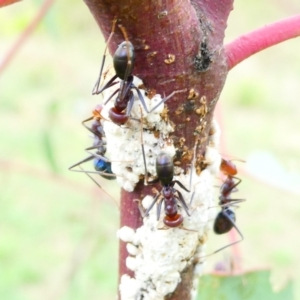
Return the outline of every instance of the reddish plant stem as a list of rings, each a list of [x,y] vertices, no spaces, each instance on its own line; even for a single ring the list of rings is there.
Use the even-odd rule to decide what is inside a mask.
[[[140,77],[143,81],[146,88],[154,89],[158,93],[168,95],[174,91],[186,89],[185,93],[178,93],[167,101],[170,120],[175,124],[175,131],[171,137],[177,150],[178,160],[183,168],[190,163],[192,156],[195,140],[200,142],[196,153],[200,156],[204,154],[214,108],[219,96],[227,74],[227,67],[223,49],[223,39],[228,15],[232,7],[232,0],[215,1],[201,0],[195,0],[191,3],[187,0],[164,0],[160,1],[120,0],[85,0],[86,3],[107,40],[111,30],[112,20],[116,17],[126,30],[127,34],[135,49],[136,59],[133,74]],[[151,187],[145,187],[140,183],[134,192],[129,193],[122,191],[121,204],[121,227],[125,225],[135,229],[141,225],[141,220],[135,199],[142,199],[143,195],[152,194]],[[193,268],[190,268],[185,275],[186,281],[167,299],[189,299]],[[132,275],[126,267],[125,262],[127,255],[125,244],[120,242],[120,276],[127,274]],[[117,27],[115,33],[109,45],[110,54],[114,53],[117,46],[125,38]],[[196,69],[195,58],[201,54],[202,59],[206,58],[206,64],[200,61]],[[202,117],[195,111],[206,106],[207,111]],[[194,89],[194,96],[188,98],[190,89]],[[205,105],[200,102],[201,96],[207,100]],[[174,60],[168,63],[168,58],[173,56]]]
[[[30,23],[25,29],[12,46],[3,58],[1,62],[0,63],[0,75],[9,64],[25,42],[33,32],[51,7],[54,2],[54,0],[45,0],[45,1],[40,8],[36,15]]]
[[[228,70],[232,69],[235,66],[239,63],[252,55],[265,49],[287,40],[296,37],[300,35],[300,15],[297,15],[266,26],[251,32],[247,34],[243,35],[225,46],[225,54],[227,57]]]
[[[225,80],[227,67],[223,54],[222,45],[227,16],[232,7],[232,1],[218,1],[219,9],[213,10],[217,6],[217,1],[195,1],[196,7],[191,6],[189,1],[165,0],[156,2],[148,1],[141,2],[136,0],[120,1],[112,0],[108,3],[102,0],[85,0],[95,18],[106,39],[111,31],[111,22],[116,16],[125,28],[131,41],[135,47],[136,57],[135,67],[133,71],[134,75],[141,77],[147,88],[155,89],[158,93],[167,95],[176,90],[189,89],[193,88],[198,94],[194,100],[195,106],[199,106],[200,97],[206,95],[209,112],[206,118],[209,125],[211,118],[213,109]],[[203,138],[209,129],[209,126],[198,136],[196,128],[199,123],[199,117],[194,111],[182,106],[186,99],[188,93],[178,93],[166,102],[172,119],[176,126],[174,136],[176,140],[185,137],[187,148],[193,148],[195,141],[195,137]],[[201,48],[201,42],[206,51],[206,55],[212,59],[206,70],[196,71],[194,60]],[[124,38],[117,28],[109,46],[110,53],[114,53],[117,46]],[[175,60],[171,63],[165,62],[169,54],[175,55]],[[221,4],[226,2],[226,10]],[[182,111],[177,110],[182,107]]]
[[[22,0],[0,0],[0,8],[20,1]]]

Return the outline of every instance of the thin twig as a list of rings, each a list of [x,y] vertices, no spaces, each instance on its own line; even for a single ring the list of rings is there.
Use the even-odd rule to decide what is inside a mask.
[[[34,31],[48,11],[54,2],[54,0],[45,0],[45,1],[40,8],[36,15],[31,22],[25,29],[21,35],[20,35],[12,46],[4,56],[1,62],[0,63],[0,74],[1,74],[21,48],[22,46],[31,34]]]
[[[227,57],[228,70],[231,69],[242,61],[254,54],[272,46],[287,40],[293,38],[300,36],[300,14],[274,23],[263,27],[241,36],[232,42],[225,46],[225,53]]]
[[[0,0],[0,8],[8,5],[13,4],[20,1],[21,0]]]

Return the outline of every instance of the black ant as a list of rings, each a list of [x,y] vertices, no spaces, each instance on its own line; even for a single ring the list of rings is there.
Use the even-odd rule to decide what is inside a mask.
[[[92,94],[98,94],[118,83],[115,79],[120,78],[120,87],[113,92],[106,101],[106,105],[117,93],[117,97],[115,98],[114,107],[110,108],[109,113],[110,118],[116,125],[124,125],[128,121],[134,101],[134,95],[132,89],[136,90],[138,96],[146,112],[149,112],[142,94],[138,88],[133,83],[133,78],[132,72],[134,67],[135,55],[133,44],[128,39],[125,29],[122,25],[118,25],[125,39],[118,47],[113,56],[113,61],[114,69],[116,74],[101,88],[99,88],[103,70],[105,59],[105,53],[103,58],[98,79],[93,89]],[[117,19],[113,19],[112,31],[108,39],[105,51],[106,52],[108,44],[114,32]]]
[[[88,130],[94,134],[94,142],[93,146],[86,148],[85,150],[97,149],[96,152],[84,159],[69,167],[69,170],[76,172],[93,173],[83,170],[72,170],[74,168],[81,165],[81,164],[94,159],[94,167],[96,171],[95,173],[99,174],[103,177],[107,179],[115,179],[115,176],[112,171],[111,167],[111,163],[108,159],[104,157],[106,150],[106,141],[102,139],[105,135],[102,125],[100,121],[102,117],[101,114],[102,106],[99,104],[93,112],[93,116],[89,118],[82,121],[82,125]],[[91,127],[89,127],[84,123],[93,120]]]
[[[229,207],[239,203],[245,201],[245,199],[231,199],[230,197],[231,193],[237,191],[236,187],[240,184],[242,180],[233,176],[237,174],[237,169],[235,165],[229,160],[222,159],[221,162],[220,169],[227,177],[223,183],[220,189],[219,204],[221,206],[221,210],[216,217],[214,222],[213,229],[216,234],[223,234],[228,232],[234,227],[239,234],[241,238],[239,240],[229,244],[207,255],[202,256],[195,259],[195,264],[202,258],[207,257],[219,252],[224,249],[240,242],[243,241],[244,238],[241,232],[238,228],[235,223],[236,219],[234,211]]]
[[[114,102],[114,106],[109,109],[109,116],[112,122],[118,125],[123,125],[128,121],[134,102],[133,88],[137,93],[138,97],[142,104],[145,111],[149,113],[155,110],[159,106],[175,94],[187,90],[174,91],[168,96],[163,98],[156,106],[149,111],[144,98],[141,92],[133,83],[134,78],[132,74],[135,60],[135,54],[133,45],[129,40],[125,29],[122,25],[118,25],[125,39],[117,48],[113,56],[113,61],[114,69],[116,74],[101,88],[99,87],[102,75],[106,54],[108,44],[110,41],[115,30],[115,26],[118,20],[114,18],[113,22],[112,31],[108,39],[102,62],[99,76],[93,89],[92,94],[98,94],[118,83],[117,78],[120,79],[120,87],[113,92],[104,103],[105,105],[116,95],[117,95]]]
[[[225,247],[227,247],[242,241],[243,239],[243,235],[235,224],[236,219],[234,211],[230,207],[231,205],[244,201],[244,199],[231,199],[230,197],[231,193],[237,191],[236,187],[240,184],[242,180],[234,176],[237,172],[236,166],[229,160],[222,159],[220,167],[221,170],[227,177],[220,189],[219,204],[221,206],[221,210],[218,214],[215,220],[213,228],[216,234],[223,234],[228,232],[234,227],[240,235],[241,239]]]
[[[177,189],[173,188],[176,183],[183,189],[188,192],[190,192],[182,183],[176,180],[173,180],[174,174],[174,167],[173,160],[169,154],[162,152],[157,156],[156,161],[156,166],[157,178],[152,181],[147,183],[156,183],[160,181],[162,188],[160,192],[156,195],[153,201],[144,213],[144,210],[139,206],[141,213],[144,217],[148,216],[151,209],[153,208],[154,204],[158,202],[157,207],[157,220],[159,220],[161,209],[162,202],[164,202],[165,216],[163,220],[164,224],[169,227],[178,227],[182,224],[183,220],[183,216],[178,213],[178,206],[177,202],[179,200],[186,212],[188,216],[190,216],[189,209],[181,193]]]

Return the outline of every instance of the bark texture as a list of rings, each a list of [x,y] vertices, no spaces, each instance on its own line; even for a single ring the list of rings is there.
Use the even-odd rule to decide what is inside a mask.
[[[209,133],[214,108],[221,92],[228,72],[227,61],[224,54],[223,43],[224,33],[228,16],[232,8],[232,0],[214,1],[163,0],[159,1],[143,0],[85,0],[86,5],[88,6],[103,34],[107,40],[111,31],[112,21],[116,17],[125,28],[129,39],[134,46],[136,57],[133,74],[141,78],[146,88],[162,95],[168,95],[173,92],[186,89],[186,92],[177,93],[166,102],[169,111],[167,116],[175,125],[175,131],[171,137],[176,148],[175,162],[184,167],[190,164],[192,157],[194,144],[197,144],[197,159],[195,167],[200,169],[206,167],[203,158]],[[133,199],[142,199],[150,190],[153,186],[145,188],[141,182],[132,193],[122,191],[121,200],[121,226],[128,226],[135,229],[140,226],[142,221],[136,204]],[[167,299],[189,299],[190,295],[187,291],[191,283],[187,282],[193,277],[185,274],[186,281],[178,286],[177,290]],[[125,259],[127,255],[125,244],[121,241],[120,248],[120,274],[131,274],[125,265]],[[115,33],[109,45],[109,50],[112,55],[118,44],[124,40],[122,33],[117,27]],[[187,272],[193,272],[192,267]]]

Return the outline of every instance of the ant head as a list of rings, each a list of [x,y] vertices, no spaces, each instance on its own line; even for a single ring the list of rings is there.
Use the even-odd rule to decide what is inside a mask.
[[[231,160],[227,160],[223,158],[222,158],[221,162],[220,169],[225,175],[228,175],[233,176],[237,174],[237,169],[235,165],[233,164]]]
[[[99,120],[103,119],[102,115],[101,114],[102,108],[103,110],[103,106],[102,104],[98,104],[95,108],[92,113],[93,113],[93,118],[96,120],[101,121]]]
[[[222,211],[218,213],[214,223],[213,229],[216,234],[223,234],[229,232],[233,227],[237,227],[235,225],[235,219],[236,221],[235,214],[231,209],[227,208],[228,209],[222,209]]]

